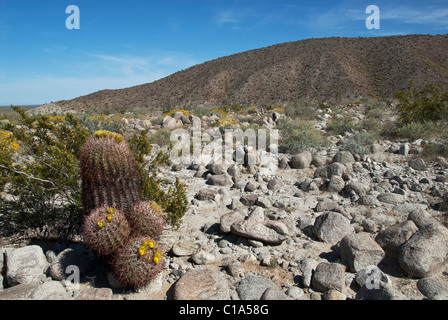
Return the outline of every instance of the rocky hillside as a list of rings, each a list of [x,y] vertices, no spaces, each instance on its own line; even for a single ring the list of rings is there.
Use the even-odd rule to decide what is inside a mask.
[[[418,88],[430,82],[448,88],[448,35],[408,35],[402,36],[359,38],[335,38],[311,39],[279,44],[224,57],[203,63],[173,74],[156,82],[118,90],[105,90],[97,92],[68,101],[61,101],[41,107],[40,110],[61,112],[65,110],[83,111],[88,110],[104,111],[146,109],[151,109],[177,106],[247,104],[255,104],[287,102],[297,99],[315,99],[323,100],[368,97],[392,98],[395,91],[405,89],[411,79]]]

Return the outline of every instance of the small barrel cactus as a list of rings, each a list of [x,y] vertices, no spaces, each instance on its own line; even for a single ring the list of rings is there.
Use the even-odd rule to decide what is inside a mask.
[[[148,284],[162,271],[164,264],[163,249],[156,241],[148,237],[136,236],[138,237],[131,238],[126,245],[119,249],[114,256],[111,264],[113,272],[117,279],[126,286],[136,289],[140,288]]]
[[[95,252],[99,255],[109,255],[115,252],[127,242],[131,233],[131,229],[124,213],[120,210],[110,207],[104,206],[93,210],[85,219],[83,229],[83,234],[86,244]]]
[[[164,213],[158,204],[153,201],[140,201],[132,207],[130,211],[126,213],[128,220],[135,235],[140,235],[150,237],[153,239],[157,240],[160,236],[164,229],[165,224],[165,220]]]
[[[137,166],[135,158],[127,143],[120,134],[107,131],[101,130],[94,133],[83,146],[80,159],[82,191],[82,200],[85,214],[89,214],[91,210],[106,205],[126,212],[137,202],[141,200],[141,178]]]

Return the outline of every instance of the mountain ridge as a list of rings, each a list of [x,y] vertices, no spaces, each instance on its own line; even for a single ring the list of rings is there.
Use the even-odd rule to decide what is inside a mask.
[[[395,91],[406,89],[410,81],[418,88],[430,83],[448,89],[448,34],[446,35],[418,35],[346,38],[340,37],[309,39],[282,43],[214,59],[174,73],[157,81],[123,89],[109,90],[102,90],[70,100],[64,100],[49,104],[56,109],[82,111],[92,110],[113,112],[122,109],[158,109],[172,107],[187,107],[193,105],[213,105],[286,103],[295,100],[318,100],[322,101],[348,99],[371,98],[393,98]]]

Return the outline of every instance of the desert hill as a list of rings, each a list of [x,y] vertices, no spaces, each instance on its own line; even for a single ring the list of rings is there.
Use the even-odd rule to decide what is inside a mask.
[[[431,83],[448,88],[448,35],[407,35],[403,36],[357,38],[332,38],[310,39],[279,44],[259,49],[244,52],[206,62],[175,73],[155,82],[118,90],[103,90],[71,100],[60,101],[50,105],[56,110],[90,110],[105,111],[160,108],[177,106],[206,105],[257,104],[287,102],[297,99],[302,100],[328,100],[355,99],[368,97],[391,98],[396,91],[407,88],[409,81],[413,80],[416,88]]]

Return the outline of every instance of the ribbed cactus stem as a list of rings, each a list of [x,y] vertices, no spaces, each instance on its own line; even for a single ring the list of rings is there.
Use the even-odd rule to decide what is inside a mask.
[[[128,243],[118,250],[112,261],[112,270],[117,279],[126,286],[134,288],[139,288],[148,284],[162,271],[164,264],[164,252],[162,247],[153,239],[146,237],[137,237],[130,239]]]
[[[144,236],[150,237],[157,240],[163,232],[165,224],[165,219],[163,211],[159,205],[153,201],[140,201],[132,207],[130,211],[126,213],[126,215],[131,226],[134,234]]]
[[[85,219],[83,229],[83,234],[85,242],[93,251],[99,255],[108,255],[113,253],[116,251],[126,243],[130,237],[131,231],[129,224],[123,212],[111,207],[102,207],[92,210],[91,212]]]
[[[93,209],[103,206],[110,206],[126,212],[137,202],[141,200],[141,179],[139,174],[134,156],[127,143],[119,134],[113,133],[106,131],[98,131],[90,138],[83,147],[80,160],[81,167],[82,196],[85,215]]]

